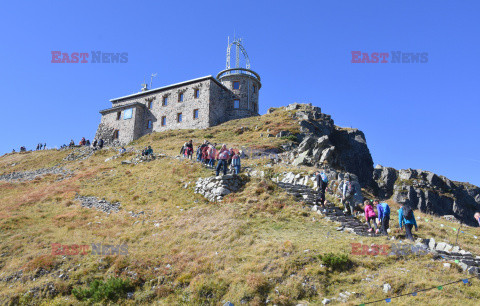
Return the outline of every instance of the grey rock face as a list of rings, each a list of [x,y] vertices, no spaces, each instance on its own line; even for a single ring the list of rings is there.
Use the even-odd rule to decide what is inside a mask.
[[[291,163],[296,166],[300,165],[322,167],[327,165],[345,172],[353,173],[358,177],[359,181],[362,186],[368,186],[372,180],[373,162],[364,135],[361,131],[354,129],[344,129],[335,126],[333,121],[329,115],[322,114],[320,109],[307,104],[301,104],[295,103],[286,107],[287,110],[297,110],[293,117],[299,120],[300,129],[302,133],[299,138],[304,138],[297,148],[282,155],[282,160]]]
[[[449,216],[450,219],[454,218],[472,226],[478,226],[478,222],[473,218],[474,213],[480,210],[480,204],[474,196],[477,196],[477,189],[480,193],[480,188],[464,183],[454,183],[448,179],[428,171],[409,169],[396,171],[395,169],[389,170],[390,174],[387,174],[386,168],[379,166],[374,170],[374,179],[378,187],[378,193],[380,197],[383,196],[387,197],[393,193],[393,200],[400,204],[412,207],[426,213],[442,216]],[[392,181],[396,174],[397,178],[392,187]]]
[[[388,198],[392,196],[393,190],[394,185],[397,178],[397,171],[393,168],[388,167],[384,167],[378,164],[373,171],[373,178],[378,188],[378,196],[381,198]]]

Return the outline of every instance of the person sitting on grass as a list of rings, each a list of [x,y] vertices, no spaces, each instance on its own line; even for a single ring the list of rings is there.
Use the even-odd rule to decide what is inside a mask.
[[[238,154],[234,152],[234,155],[232,157],[231,165],[233,169],[235,174],[239,174],[240,172],[241,166],[241,162],[239,154]]]
[[[403,225],[405,225],[406,234],[406,238],[412,240],[410,241],[414,241],[413,235],[412,234],[412,230],[413,226],[415,226],[415,230],[418,231],[418,227],[415,218],[412,208],[407,205],[405,205],[398,211],[399,213],[399,225],[400,229],[403,229]]]

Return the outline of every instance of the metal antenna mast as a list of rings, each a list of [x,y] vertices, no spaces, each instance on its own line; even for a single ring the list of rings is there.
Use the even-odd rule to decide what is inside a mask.
[[[228,42],[226,58],[226,69],[230,69],[231,67],[230,62],[231,52],[231,48],[234,44],[236,48],[236,51],[235,68],[239,68],[240,66],[240,50],[243,55],[245,59],[246,65],[246,69],[250,69],[250,63],[248,55],[245,49],[241,43],[242,39],[241,38],[237,39],[234,39],[230,44],[229,38],[228,36]]]
[[[151,76],[150,87],[151,90],[152,88],[152,84],[153,78],[157,76],[157,73],[153,74],[152,72]]]

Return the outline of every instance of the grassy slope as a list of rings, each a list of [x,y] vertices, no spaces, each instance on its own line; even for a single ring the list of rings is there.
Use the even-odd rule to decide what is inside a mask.
[[[335,224],[322,220],[320,216],[306,211],[270,182],[252,179],[241,192],[227,196],[221,204],[208,203],[202,196],[193,193],[193,187],[183,188],[186,183],[211,175],[211,171],[191,162],[165,158],[135,166],[121,164],[121,159],[103,162],[114,153],[103,151],[84,161],[62,162],[68,152],[47,151],[10,155],[0,158],[1,173],[41,168],[61,163],[67,168],[75,171],[75,176],[58,182],[55,176],[46,176],[31,182],[13,183],[0,182],[0,274],[0,278],[22,269],[27,276],[33,276],[40,267],[54,272],[32,281],[10,283],[0,282],[0,299],[17,295],[24,304],[41,303],[25,294],[31,288],[52,282],[62,294],[54,299],[44,301],[52,304],[77,303],[69,291],[80,281],[85,283],[97,278],[104,279],[111,275],[131,278],[136,285],[146,283],[135,293],[135,299],[122,302],[132,304],[155,302],[159,304],[217,304],[229,300],[237,305],[243,299],[259,305],[268,297],[273,303],[286,304],[307,301],[317,305],[325,297],[332,297],[345,290],[363,293],[362,297],[350,299],[351,304],[387,297],[380,288],[386,282],[391,283],[395,295],[445,283],[465,277],[454,265],[448,270],[427,256],[419,258],[407,257],[402,259],[382,257],[350,256],[355,266],[347,272],[328,272],[316,255],[332,252],[339,254],[351,252],[350,242],[386,244],[386,238],[363,238],[346,233],[335,232]],[[155,150],[174,155],[185,140],[191,138],[198,142],[212,135],[211,142],[226,143],[235,147],[277,147],[283,140],[273,138],[259,138],[269,129],[272,134],[283,129],[294,131],[298,128],[288,117],[287,112],[277,112],[271,115],[234,121],[206,130],[188,130],[151,134],[132,144],[139,148],[151,144]],[[395,300],[399,304],[426,303],[475,305],[479,296],[475,280],[473,286],[448,285],[441,291],[431,291]],[[109,244],[128,243],[129,256],[51,256],[51,243],[76,244],[104,243]],[[419,237],[433,237],[454,242],[454,232],[447,227],[455,224],[418,213],[421,217]],[[101,197],[122,203],[122,210],[115,215],[82,208],[73,199],[76,193]],[[478,240],[466,235],[459,235],[459,245],[480,255]],[[263,163],[257,160],[245,160],[244,164],[261,168]],[[145,211],[145,217],[131,218],[129,212]],[[234,132],[241,126],[249,127],[250,131],[240,134]],[[69,280],[61,280],[58,275],[67,272]],[[361,281],[368,276],[373,277],[373,282]],[[396,227],[396,217],[393,213],[392,225]],[[466,229],[471,234],[476,229]]]

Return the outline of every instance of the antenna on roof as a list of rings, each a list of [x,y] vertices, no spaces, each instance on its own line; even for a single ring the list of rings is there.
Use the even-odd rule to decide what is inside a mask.
[[[153,74],[153,72],[151,75],[150,88],[153,88],[152,85],[153,78],[157,76],[157,73]]]
[[[147,91],[148,89],[148,87],[146,83],[146,79],[144,76],[144,83],[140,85],[142,86],[141,91]]]

